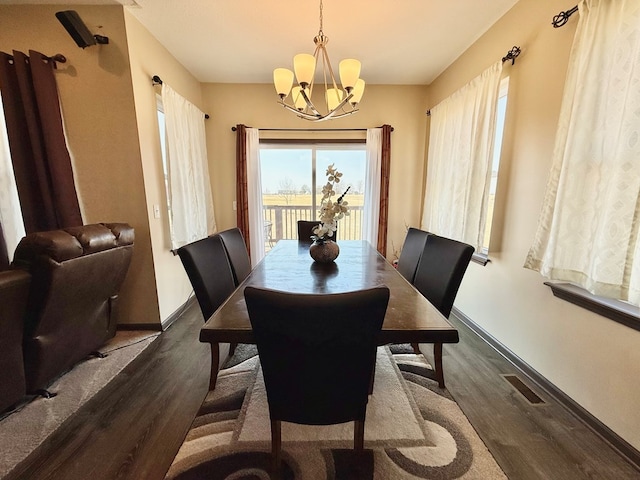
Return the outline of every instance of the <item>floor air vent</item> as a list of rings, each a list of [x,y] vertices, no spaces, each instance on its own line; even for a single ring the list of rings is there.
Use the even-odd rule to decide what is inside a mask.
[[[503,375],[504,378],[518,391],[532,404],[545,404],[544,400],[542,399],[534,392],[516,375]]]

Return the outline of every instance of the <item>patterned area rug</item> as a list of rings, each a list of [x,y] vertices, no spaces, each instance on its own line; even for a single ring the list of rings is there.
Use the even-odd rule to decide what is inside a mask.
[[[331,479],[507,479],[504,474],[449,393],[437,387],[432,368],[422,355],[415,355],[409,346],[379,347],[373,393],[368,404],[365,426],[365,451],[357,455],[353,450],[353,422],[334,426],[304,426],[283,422],[282,432],[283,452],[282,478],[306,480]],[[268,479],[270,464],[270,437],[268,407],[258,359],[254,346],[239,345],[234,355],[219,373],[216,389],[208,394],[166,476],[166,480],[209,479]]]

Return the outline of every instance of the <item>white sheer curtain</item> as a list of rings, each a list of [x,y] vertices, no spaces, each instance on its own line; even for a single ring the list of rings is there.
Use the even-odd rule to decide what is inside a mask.
[[[422,223],[422,229],[470,244],[480,253],[482,249],[486,220],[496,121],[496,115],[502,65],[500,60],[452,95],[431,109],[431,122],[427,170]]]
[[[12,165],[5,120],[3,110],[2,100],[0,96],[0,220],[5,238],[8,254],[9,261],[11,261],[16,247],[21,238],[25,236],[25,230],[21,212],[20,204]]]
[[[636,305],[640,303],[640,2],[636,0],[583,0],[578,3],[580,17],[571,54],[556,139],[552,168],[536,235],[524,266],[536,270],[546,277],[576,284],[595,294],[629,301]]]
[[[254,128],[246,128],[247,175],[247,188],[250,240],[251,262],[253,268],[265,256],[265,224],[262,199],[261,174],[259,152],[259,130]]]
[[[382,128],[375,128],[371,129],[367,129],[366,144],[367,166],[365,185],[364,209],[362,223],[362,239],[367,241],[375,248],[377,247],[379,222],[380,196],[381,171],[382,155]]]
[[[167,142],[167,160],[169,183],[169,203],[171,214],[171,248],[176,249],[181,246],[206,237],[216,231],[216,227],[208,166],[204,120],[204,113],[176,92],[164,82],[162,86],[162,97],[165,119]]]

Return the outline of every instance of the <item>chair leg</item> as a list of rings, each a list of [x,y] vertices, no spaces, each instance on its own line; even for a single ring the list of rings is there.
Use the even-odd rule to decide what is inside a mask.
[[[375,366],[374,369],[372,371],[369,384],[369,389],[368,394],[371,395],[372,395],[374,386],[375,372]]]
[[[376,361],[376,354],[374,351],[373,362],[373,366],[369,385],[369,389],[368,394],[371,395],[373,394],[374,382],[375,377]]]
[[[364,448],[364,420],[355,420],[354,425],[354,451],[362,451]]]
[[[442,357],[443,351],[443,343],[434,343],[434,368],[437,382],[440,388],[445,388]],[[411,343],[413,349],[415,354],[421,354],[418,343]]]
[[[211,356],[211,369],[209,385],[209,390],[212,391],[215,389],[220,361],[219,356],[220,354],[219,345],[216,341],[210,344]]]
[[[274,478],[280,478],[281,456],[281,421],[277,420],[271,420],[271,433],[272,455],[272,469],[274,474]]]
[[[440,388],[445,388],[442,357],[443,351],[443,343],[434,343],[434,350],[435,372],[437,381]]]

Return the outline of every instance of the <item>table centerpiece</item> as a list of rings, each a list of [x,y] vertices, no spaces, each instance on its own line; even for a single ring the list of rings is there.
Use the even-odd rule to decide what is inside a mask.
[[[311,256],[316,262],[323,263],[329,263],[334,261],[339,254],[339,246],[334,240],[334,235],[337,228],[337,221],[349,215],[348,206],[348,202],[343,199],[351,187],[350,186],[338,197],[336,201],[332,201],[332,197],[337,194],[334,188],[341,180],[342,174],[332,164],[327,167],[326,175],[327,177],[327,183],[322,189],[323,195],[319,212],[320,218],[320,224],[313,229],[314,235],[310,236],[313,242],[309,250]]]

